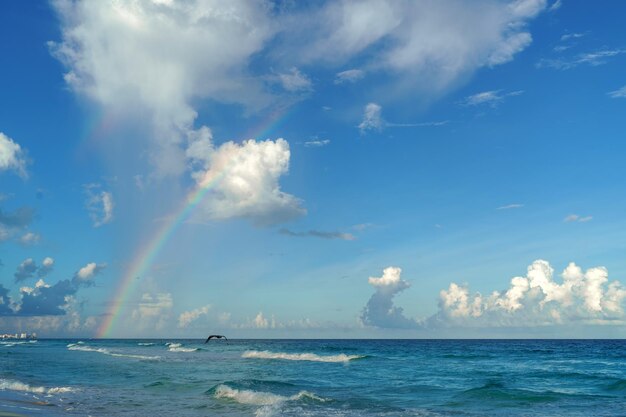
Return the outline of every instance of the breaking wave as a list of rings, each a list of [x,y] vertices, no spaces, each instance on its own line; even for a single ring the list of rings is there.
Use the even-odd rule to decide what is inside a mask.
[[[124,354],[120,353],[112,352],[105,348],[96,348],[92,347],[82,344],[71,344],[73,343],[67,345],[68,350],[75,351],[94,352],[104,354],[109,356],[118,357],[122,357],[135,359],[146,360],[156,360],[161,358],[158,356],[151,356],[132,354]]]
[[[327,400],[307,391],[303,391],[291,396],[283,396],[267,392],[261,392],[250,390],[243,390],[235,389],[223,384],[221,384],[216,387],[214,396],[217,398],[224,398],[232,400],[242,404],[262,406],[268,406],[280,404],[289,401],[296,401],[304,399],[308,399],[321,402],[326,402]]]
[[[138,346],[153,346],[156,344],[152,343],[144,343],[140,342],[139,344],[138,342]]]
[[[199,348],[187,348],[182,346],[182,344],[178,343],[167,343],[169,352],[194,352],[200,350]]]
[[[0,345],[7,347],[11,347],[16,345],[20,345],[37,343],[39,341],[35,340],[31,340],[27,341],[0,341]]]
[[[53,387],[49,388],[34,386],[18,381],[2,379],[0,379],[0,390],[7,390],[14,391],[27,392],[37,394],[51,395],[67,393],[76,391],[72,388],[68,387]]]
[[[242,358],[273,359],[277,359],[297,361],[329,362],[348,362],[352,360],[361,359],[367,357],[363,355],[350,355],[342,354],[323,356],[312,353],[289,353],[265,351],[252,351],[247,351],[242,354]]]

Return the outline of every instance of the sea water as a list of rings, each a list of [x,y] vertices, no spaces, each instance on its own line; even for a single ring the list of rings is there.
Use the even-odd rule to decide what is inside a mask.
[[[75,416],[331,416],[626,416],[626,341],[590,340],[229,340],[211,340],[207,345],[201,340],[41,340],[16,342],[0,341],[0,415]]]

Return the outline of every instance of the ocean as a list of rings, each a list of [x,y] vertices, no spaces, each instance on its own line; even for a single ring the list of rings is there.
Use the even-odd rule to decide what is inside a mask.
[[[620,340],[249,340],[211,341],[205,345],[203,340],[86,340],[0,341],[0,416],[114,416],[118,417],[197,416],[626,416],[626,341]]]

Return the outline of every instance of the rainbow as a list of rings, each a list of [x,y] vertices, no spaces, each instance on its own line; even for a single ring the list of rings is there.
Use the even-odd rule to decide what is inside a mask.
[[[136,278],[146,274],[166,244],[203,199],[227,173],[229,168],[228,164],[222,167],[213,167],[211,177],[205,179],[194,188],[176,210],[171,214],[163,224],[137,252],[119,283],[113,300],[101,324],[96,333],[96,338],[104,338],[111,337],[123,309],[130,295],[134,293],[138,281]],[[257,126],[249,131],[244,137],[256,139],[264,139],[279,126],[286,121],[293,112],[283,108],[273,112]]]

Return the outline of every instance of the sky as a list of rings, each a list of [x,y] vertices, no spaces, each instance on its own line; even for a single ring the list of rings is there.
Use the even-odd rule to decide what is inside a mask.
[[[626,178],[624,128],[626,105],[626,3],[617,0],[594,3],[570,0],[385,1],[333,2],[158,0],[41,2],[11,0],[0,3],[0,310],[0,332],[35,332],[41,337],[204,337],[211,332],[246,338],[626,337]]]

